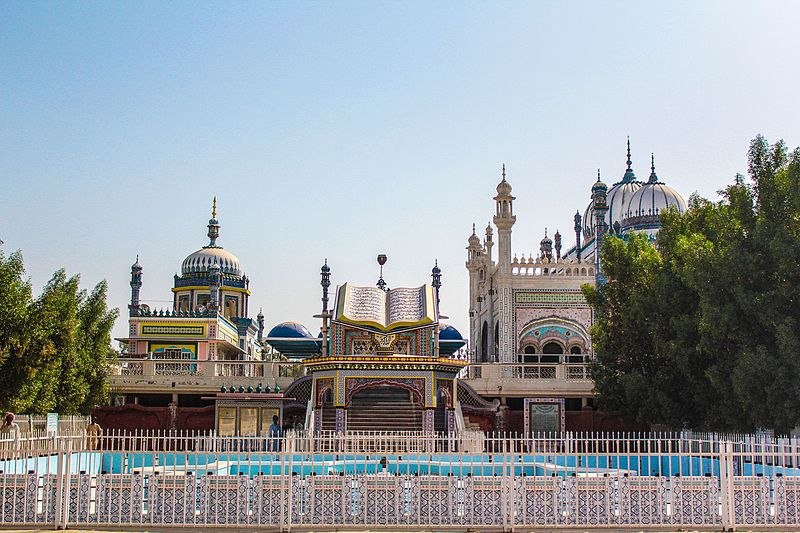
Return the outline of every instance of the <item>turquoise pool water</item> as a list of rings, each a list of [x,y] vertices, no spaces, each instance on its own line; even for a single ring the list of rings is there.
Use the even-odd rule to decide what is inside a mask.
[[[124,453],[118,452],[96,453],[72,453],[69,470],[75,474],[83,472],[92,474],[105,473],[159,472],[172,474],[263,475],[317,475],[371,473],[471,476],[499,476],[600,475],[607,473],[635,475],[688,476],[719,475],[719,461],[713,458],[654,455],[559,455],[536,454],[496,456],[485,454],[454,455],[448,454],[340,454],[325,453],[305,454],[235,453]],[[5,473],[23,474],[32,471],[39,473],[55,473],[59,471],[57,455],[45,457],[0,461],[0,470]],[[734,463],[738,475],[799,476],[797,468],[745,463]]]

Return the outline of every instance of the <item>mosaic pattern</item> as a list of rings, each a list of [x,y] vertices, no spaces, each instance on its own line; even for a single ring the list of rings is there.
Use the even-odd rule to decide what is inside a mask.
[[[721,519],[718,506],[719,498],[719,480],[716,476],[703,477],[694,476],[690,477],[677,477],[672,479],[672,512],[671,523],[676,524],[707,525],[720,523]]]
[[[150,477],[148,490],[149,512],[152,523],[167,524],[192,524],[195,520],[197,489],[194,477],[191,473],[183,476],[166,476],[157,474]]]
[[[733,504],[737,524],[754,525],[767,523],[770,512],[770,495],[769,478],[758,476],[744,476],[733,479]]]
[[[515,350],[516,344],[512,319],[514,313],[511,298],[512,289],[508,287],[503,287],[500,292],[500,296],[499,301],[500,305],[499,336],[499,358],[500,362],[508,363],[516,361]]]
[[[59,521],[56,495],[60,485],[67,491],[68,523],[81,525],[104,524],[243,525],[258,525],[278,528],[288,526],[380,526],[405,525],[508,528],[513,527],[605,526],[638,527],[645,526],[715,527],[722,524],[720,480],[716,477],[603,476],[599,477],[511,476],[366,475],[266,476],[193,475],[131,474],[70,475],[4,474],[0,477],[0,522],[7,524],[52,524]],[[731,480],[734,523],[741,526],[797,525],[800,497],[800,478],[736,476]]]
[[[554,304],[583,305],[587,305],[585,298],[580,290],[566,290],[562,291],[548,290],[517,290],[514,295],[514,300],[515,304],[544,304],[551,306]]]

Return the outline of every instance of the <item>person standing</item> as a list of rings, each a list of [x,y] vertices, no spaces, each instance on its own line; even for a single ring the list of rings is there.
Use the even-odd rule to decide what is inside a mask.
[[[86,429],[88,449],[92,450],[98,448],[102,434],[102,430],[101,426],[97,422],[95,417],[91,417],[90,424],[88,424]]]
[[[273,415],[271,427],[270,425],[269,430],[269,435],[271,444],[270,447],[271,451],[280,451],[280,438],[282,433],[282,429],[279,423],[279,418],[277,415]]]
[[[18,449],[21,431],[19,426],[15,421],[15,414],[8,412],[4,415],[2,427],[0,425],[0,439],[13,442],[13,449]]]

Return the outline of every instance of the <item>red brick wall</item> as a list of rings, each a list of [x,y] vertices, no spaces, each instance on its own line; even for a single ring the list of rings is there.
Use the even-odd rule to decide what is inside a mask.
[[[169,429],[170,421],[169,407],[144,407],[133,404],[128,404],[123,406],[107,406],[95,408],[92,413],[95,418],[102,428],[110,430],[164,430]],[[178,407],[176,411],[176,420],[175,429],[180,430],[209,431],[214,429],[214,406],[197,408],[193,407]]]

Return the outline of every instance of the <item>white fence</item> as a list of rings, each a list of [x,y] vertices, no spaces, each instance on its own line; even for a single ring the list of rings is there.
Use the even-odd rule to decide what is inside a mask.
[[[327,435],[316,437],[294,434],[279,438],[221,438],[211,434],[109,434],[99,438],[82,435],[52,439],[47,450],[29,438],[0,453],[0,523],[17,525],[92,526],[189,525],[291,527],[296,529],[402,527],[549,527],[619,527],[800,527],[800,440],[693,438],[670,435],[557,435],[526,438],[503,436],[394,434]]]

